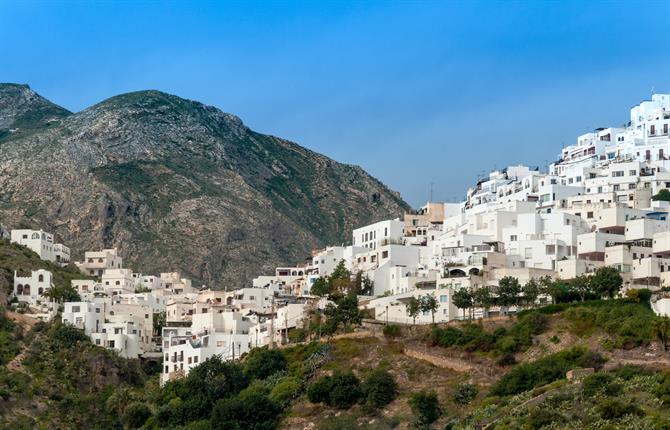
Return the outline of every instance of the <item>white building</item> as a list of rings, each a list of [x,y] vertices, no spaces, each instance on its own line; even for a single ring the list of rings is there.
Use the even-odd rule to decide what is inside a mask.
[[[104,249],[100,251],[86,251],[84,261],[75,263],[79,269],[79,270],[88,275],[101,277],[107,269],[122,269],[122,259],[119,254],[117,249]]]
[[[53,262],[65,266],[70,262],[70,249],[66,246],[62,244],[54,242],[54,238],[52,234],[39,230],[20,229],[11,231],[11,242],[25,246],[32,250],[39,255],[40,259]]]
[[[52,273],[46,270],[40,269],[36,271],[32,271],[30,276],[23,277],[18,275],[16,271],[14,273],[14,286],[13,293],[19,302],[25,302],[32,306],[49,301],[44,295],[44,294],[50,290],[53,285],[52,277]]]

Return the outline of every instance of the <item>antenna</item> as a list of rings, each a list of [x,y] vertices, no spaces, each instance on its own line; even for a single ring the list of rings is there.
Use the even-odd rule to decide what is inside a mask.
[[[429,202],[432,202],[433,200],[433,190],[434,182],[430,182],[430,198]]]

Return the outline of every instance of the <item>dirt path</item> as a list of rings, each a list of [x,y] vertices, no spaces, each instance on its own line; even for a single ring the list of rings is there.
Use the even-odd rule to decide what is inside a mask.
[[[414,347],[403,347],[403,353],[409,357],[426,361],[438,367],[453,370],[459,372],[472,372],[475,368],[471,364],[464,360],[458,358],[441,356],[435,355],[424,348]]]

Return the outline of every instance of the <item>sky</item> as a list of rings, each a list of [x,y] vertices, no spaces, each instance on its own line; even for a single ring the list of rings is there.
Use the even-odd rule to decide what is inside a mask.
[[[468,186],[492,169],[520,163],[545,169],[565,145],[573,143],[577,136],[601,126],[617,126],[627,121],[629,108],[657,92],[670,92],[670,1],[346,1],[161,1],[0,1],[0,82],[26,83],[43,96],[74,112],[114,95],[135,90],[156,89],[209,104],[238,116],[252,129],[288,139],[342,162],[359,165],[402,195],[414,207],[430,199],[432,183],[433,200],[452,201],[463,199]]]

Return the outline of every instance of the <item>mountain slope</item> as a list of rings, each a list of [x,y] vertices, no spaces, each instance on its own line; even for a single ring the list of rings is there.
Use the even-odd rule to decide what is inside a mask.
[[[0,104],[4,116],[15,117],[32,113],[41,119],[46,105],[55,107],[46,121],[34,121],[30,133],[11,132],[0,141],[0,220],[11,225],[26,223],[51,230],[80,253],[87,249],[116,246],[134,269],[149,273],[174,268],[202,282],[221,288],[239,287],[261,273],[271,271],[274,266],[299,261],[317,246],[347,241],[353,227],[369,222],[400,215],[408,206],[400,197],[360,168],[339,163],[283,139],[253,132],[238,118],[210,106],[156,91],[143,91],[116,96],[75,114],[62,111],[24,86],[0,85]],[[30,99],[41,101],[30,110]]]

